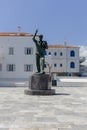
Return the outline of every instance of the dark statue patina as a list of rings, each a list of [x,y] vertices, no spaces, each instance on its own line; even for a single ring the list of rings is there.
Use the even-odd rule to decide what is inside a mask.
[[[33,40],[36,46],[36,62],[37,72],[43,74],[41,73],[45,73],[44,70],[45,63],[45,59],[46,49],[48,49],[48,46],[46,41],[43,41],[43,35],[39,35],[39,40],[36,39],[36,36],[38,32],[38,30],[36,30],[34,36],[33,35]]]
[[[37,35],[38,31],[39,30],[36,30],[32,40],[33,40],[36,46],[36,61],[37,73],[34,74],[30,76],[29,81],[29,89],[24,91],[26,93],[24,94],[31,95],[51,95],[55,94],[55,90],[53,89],[51,89],[51,76],[50,74],[46,74],[44,71],[45,57],[46,49],[48,49],[48,47],[47,42],[43,40],[43,36],[41,35]]]

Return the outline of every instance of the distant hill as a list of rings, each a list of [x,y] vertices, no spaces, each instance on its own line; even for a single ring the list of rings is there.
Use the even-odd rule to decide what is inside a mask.
[[[82,56],[86,57],[86,61],[81,64],[86,65],[87,65],[87,46],[80,46],[80,58]]]

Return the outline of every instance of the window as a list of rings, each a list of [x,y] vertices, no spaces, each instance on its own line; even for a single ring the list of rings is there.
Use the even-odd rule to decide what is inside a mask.
[[[47,55],[47,52],[45,50],[45,55]]]
[[[62,67],[62,64],[60,64],[60,67]]]
[[[54,56],[58,55],[56,54],[58,53],[54,52]]]
[[[49,55],[51,55],[51,52],[49,52]]]
[[[46,68],[46,64],[44,64],[44,68]]]
[[[63,55],[61,51],[60,54],[61,57]]]
[[[24,71],[28,72],[33,71],[33,65],[31,64],[25,64],[24,67]]]
[[[75,68],[75,63],[73,62],[70,63],[70,68]]]
[[[55,67],[58,65],[55,63],[54,66]]]
[[[0,64],[0,71],[2,71],[2,64]]]
[[[33,48],[29,48],[25,47],[24,50],[24,54],[29,55],[33,54]]]
[[[9,55],[14,55],[14,48],[13,47],[9,47]]]
[[[15,64],[7,64],[7,71],[15,71]]]
[[[75,57],[75,51],[71,50],[73,51],[70,51],[70,55],[71,57]]]

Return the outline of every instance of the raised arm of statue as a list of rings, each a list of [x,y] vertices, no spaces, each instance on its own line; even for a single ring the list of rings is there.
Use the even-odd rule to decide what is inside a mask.
[[[35,38],[38,32],[38,29],[36,29],[35,33],[32,39],[33,39],[34,42],[38,41],[35,39]]]

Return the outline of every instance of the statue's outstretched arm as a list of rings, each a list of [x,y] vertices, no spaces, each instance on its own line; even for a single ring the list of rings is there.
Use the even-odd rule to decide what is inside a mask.
[[[33,41],[36,42],[36,39],[35,38],[38,32],[38,30],[37,28],[33,37]]]

